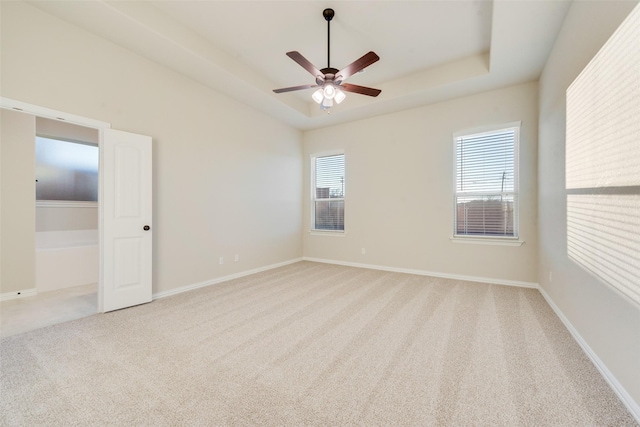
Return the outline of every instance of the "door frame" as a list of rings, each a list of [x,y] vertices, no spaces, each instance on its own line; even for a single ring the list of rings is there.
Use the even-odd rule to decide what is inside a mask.
[[[98,140],[99,154],[98,183],[98,237],[99,259],[98,296],[97,312],[100,313],[104,312],[103,296],[104,294],[103,267],[104,244],[103,231],[103,220],[104,216],[103,209],[104,186],[103,169],[104,129],[111,129],[111,124],[89,118],[55,110],[40,106],[19,101],[4,97],[0,97],[0,108],[3,108],[55,120],[69,123],[98,130],[99,136]]]

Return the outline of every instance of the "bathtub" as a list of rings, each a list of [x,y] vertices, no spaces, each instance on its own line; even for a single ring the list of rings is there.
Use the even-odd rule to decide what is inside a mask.
[[[98,263],[99,259],[98,242],[98,230],[72,230],[68,231],[56,231],[36,232],[36,288],[38,292],[43,292],[94,283],[98,283]]]

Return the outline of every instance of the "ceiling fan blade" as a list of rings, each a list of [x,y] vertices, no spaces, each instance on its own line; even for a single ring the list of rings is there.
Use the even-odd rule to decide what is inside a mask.
[[[347,83],[343,83],[338,86],[348,92],[352,92],[369,96],[376,97],[381,93],[381,90],[362,86]]]
[[[296,51],[292,51],[285,54],[296,62],[316,78],[324,78],[324,74],[316,67],[301,54]]]
[[[363,69],[379,60],[380,59],[378,55],[371,51],[366,54],[341,70],[336,74],[336,80],[344,80]]]
[[[309,84],[307,85],[303,85],[291,87],[276,89],[272,90],[276,93],[280,93],[294,91],[307,89],[315,87],[317,87],[317,85],[313,84]]]

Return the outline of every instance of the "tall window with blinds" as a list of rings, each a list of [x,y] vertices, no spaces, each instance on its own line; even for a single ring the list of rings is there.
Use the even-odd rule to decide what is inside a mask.
[[[312,210],[313,214],[312,223],[312,229],[322,231],[344,231],[345,178],[345,157],[343,153],[333,155],[312,157],[312,195],[313,203]]]
[[[519,136],[519,123],[480,133],[454,135],[455,149],[455,168],[456,172],[455,183],[454,237],[503,238],[518,238],[518,164],[517,159]]]
[[[565,149],[566,175],[567,255],[575,263],[640,306],[640,90],[640,4],[630,14],[568,88],[566,94],[566,145]]]

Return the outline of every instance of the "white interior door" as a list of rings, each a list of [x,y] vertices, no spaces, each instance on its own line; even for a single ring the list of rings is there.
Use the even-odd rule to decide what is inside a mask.
[[[101,145],[102,186],[102,225],[101,282],[100,311],[107,312],[148,302],[152,300],[152,150],[151,137],[105,128]]]

